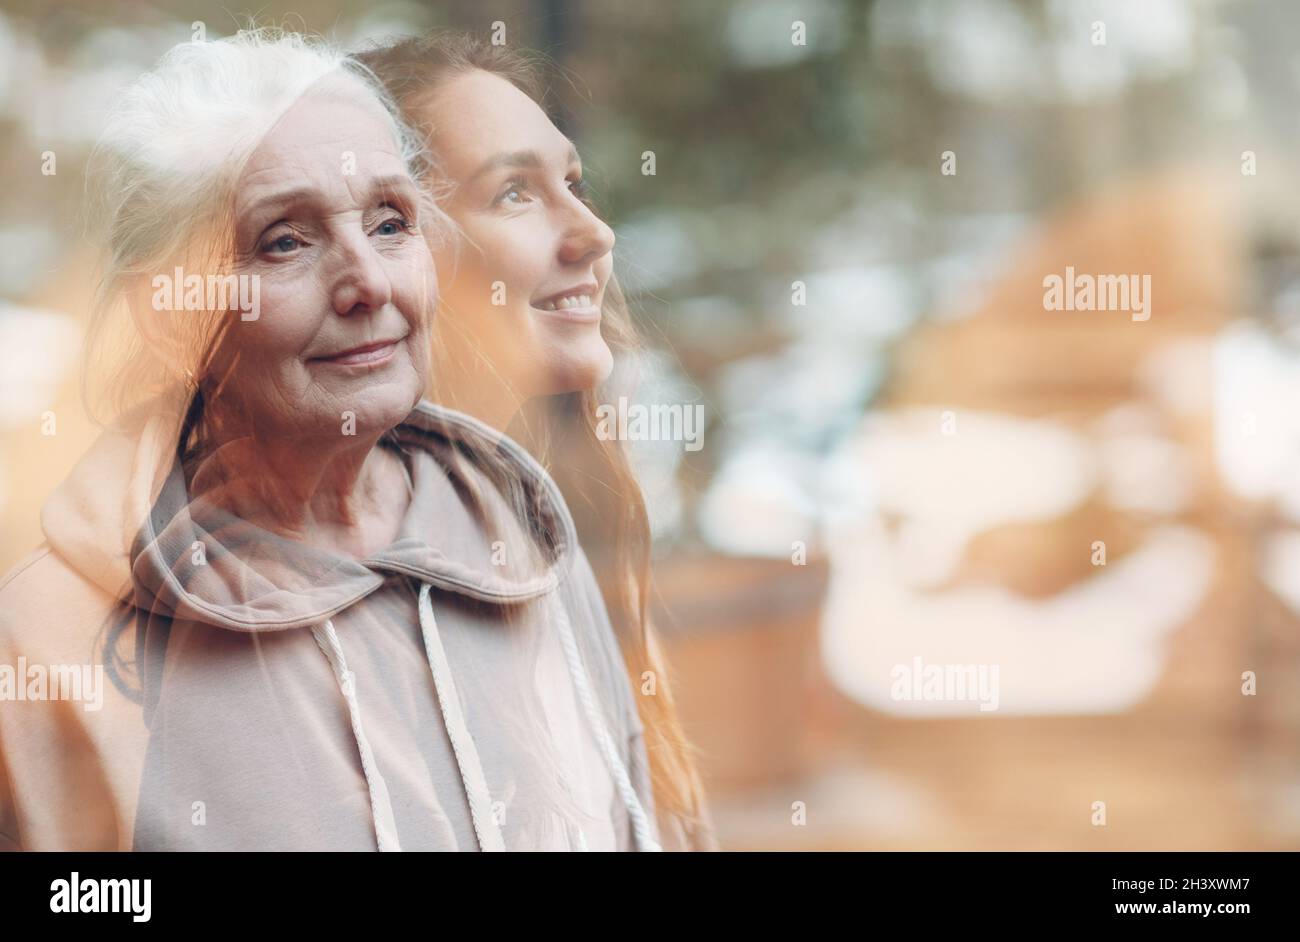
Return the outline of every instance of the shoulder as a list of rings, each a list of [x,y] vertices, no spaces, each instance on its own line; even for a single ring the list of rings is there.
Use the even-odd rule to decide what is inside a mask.
[[[574,542],[572,560],[561,586],[589,669],[618,708],[622,731],[628,739],[643,733],[643,726],[635,700],[635,695],[621,643],[607,610],[603,595],[589,560],[581,546]]]
[[[80,574],[47,544],[42,544],[0,579],[0,657],[39,651],[57,655],[64,643],[82,640],[108,616],[117,600]]]
[[[4,597],[10,585],[20,578],[26,572],[38,563],[52,555],[52,551],[47,543],[43,543],[21,560],[10,570],[0,578],[0,597]]]

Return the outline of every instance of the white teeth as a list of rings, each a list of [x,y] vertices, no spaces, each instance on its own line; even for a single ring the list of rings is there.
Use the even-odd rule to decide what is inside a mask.
[[[540,304],[541,309],[549,311],[561,310],[573,308],[583,308],[590,307],[592,303],[589,295],[577,295],[563,297],[558,299],[545,301]]]

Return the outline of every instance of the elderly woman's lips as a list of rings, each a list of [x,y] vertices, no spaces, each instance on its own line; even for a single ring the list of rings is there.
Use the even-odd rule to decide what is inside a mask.
[[[399,341],[395,340],[389,340],[366,345],[348,350],[332,356],[312,358],[316,362],[345,365],[364,364],[375,364],[389,359],[393,354]]]

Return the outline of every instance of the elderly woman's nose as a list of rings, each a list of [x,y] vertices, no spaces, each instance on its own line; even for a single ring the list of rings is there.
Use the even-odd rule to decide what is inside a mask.
[[[615,241],[614,231],[586,205],[575,198],[573,207],[567,219],[567,228],[561,243],[560,252],[562,260],[568,263],[584,263],[600,258],[612,251]]]
[[[332,303],[337,314],[346,315],[360,307],[371,310],[380,308],[392,301],[392,283],[381,258],[364,234],[339,241],[338,252],[332,254],[327,263],[331,268],[333,276]]]

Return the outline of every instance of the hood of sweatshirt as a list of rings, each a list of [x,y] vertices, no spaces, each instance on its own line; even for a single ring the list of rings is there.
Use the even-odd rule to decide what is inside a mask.
[[[192,498],[174,454],[179,412],[159,406],[138,412],[104,433],[45,504],[41,522],[49,544],[85,576],[111,595],[168,616],[187,618],[238,631],[282,630],[318,624],[363,598],[383,582],[382,571],[404,572],[434,587],[486,602],[510,605],[552,593],[571,565],[576,538],[571,516],[552,479],[520,445],[470,417],[423,401],[378,447],[398,447],[412,461],[435,462],[442,473],[416,475],[399,539],[370,558],[357,559],[281,536],[240,519],[203,496]]]
[[[191,496],[175,450],[183,412],[174,398],[136,410],[105,431],[43,507],[42,525],[50,546],[72,567],[111,596],[146,613],[145,624],[178,620],[246,634],[308,629],[330,666],[348,711],[369,794],[375,838],[380,850],[401,850],[388,790],[361,720],[355,685],[334,620],[383,586],[394,573],[418,581],[418,619],[427,662],[482,850],[505,849],[477,749],[467,724],[430,598],[437,591],[508,609],[540,599],[554,634],[594,746],[627,810],[640,849],[659,849],[656,831],[637,794],[588,676],[569,614],[557,590],[573,570],[577,544],[573,521],[554,481],[520,445],[473,418],[424,401],[376,446],[397,449],[406,468],[411,501],[396,540],[364,560],[278,535],[242,519],[203,496]],[[159,683],[144,692],[146,722],[157,701]],[[149,675],[147,641],[138,642]]]

